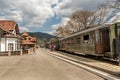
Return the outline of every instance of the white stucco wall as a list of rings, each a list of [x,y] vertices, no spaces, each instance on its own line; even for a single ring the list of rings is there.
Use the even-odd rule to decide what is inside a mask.
[[[1,49],[0,48],[1,52],[5,51],[5,38],[1,38],[1,47],[0,45]]]
[[[13,51],[17,51],[21,50],[17,48],[17,43],[18,45],[17,38],[8,38],[4,39],[6,38],[1,38],[1,45],[0,43],[1,47],[0,51],[2,52],[9,51],[8,48],[8,44],[11,43],[13,44]],[[6,41],[6,42],[5,43],[5,41]],[[5,44],[6,44],[6,45],[5,46]]]

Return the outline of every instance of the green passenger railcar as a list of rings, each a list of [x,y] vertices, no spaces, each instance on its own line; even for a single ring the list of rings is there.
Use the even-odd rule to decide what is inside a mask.
[[[99,26],[92,27],[81,31],[77,33],[75,33],[65,38],[59,39],[59,42],[60,48],[58,49],[70,52],[72,52],[80,54],[83,53],[81,54],[86,54],[98,56],[106,57],[116,60],[118,63],[119,65],[120,61],[120,23],[116,23],[112,24],[106,24]]]

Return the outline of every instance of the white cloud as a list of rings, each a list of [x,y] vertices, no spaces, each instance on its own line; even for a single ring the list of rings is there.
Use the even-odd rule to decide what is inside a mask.
[[[98,6],[99,5],[107,2],[114,1],[116,0],[105,0],[107,1],[103,0],[97,0],[99,1],[93,0],[62,0],[60,1],[62,2],[58,3],[57,4],[54,8],[54,10],[57,16],[62,18],[61,23],[57,24],[54,24],[52,27],[52,31],[49,33],[51,33],[55,32],[55,28],[56,29],[61,25],[65,25],[67,21],[68,21],[70,16],[75,12],[79,10],[85,9],[90,10],[96,10],[96,9]]]
[[[55,24],[50,28],[55,29],[56,29],[60,26],[68,24],[67,23],[67,21],[71,20],[68,18],[62,18],[61,23],[57,24]]]
[[[74,1],[70,0],[62,0],[61,2],[56,5],[56,7],[54,7],[54,10],[57,15],[57,16],[62,17],[68,17],[74,12],[78,10],[82,10],[80,9],[82,8],[75,5],[72,6],[72,4],[77,3],[73,0]]]
[[[46,32],[46,33],[51,35],[55,35],[55,30],[53,31]]]
[[[0,20],[4,20],[4,18],[0,16]]]
[[[0,18],[5,19],[12,19],[23,24],[20,26],[27,26],[23,28],[20,29],[23,30],[28,30],[28,27],[39,27],[43,25],[46,21],[55,15],[55,14],[61,18],[62,18],[62,22],[58,25],[64,24],[65,24],[64,21],[65,23],[64,19],[67,18],[74,12],[82,9],[95,10],[97,5],[103,3],[107,1],[115,1],[113,0],[96,0],[98,1],[94,0],[0,0]],[[53,27],[55,26],[54,24]],[[55,24],[57,25],[59,24]]]
[[[18,22],[23,22],[23,17],[21,16],[21,12],[16,10],[13,11],[8,15],[5,16],[5,18],[17,21]]]
[[[59,0],[15,0],[17,1],[11,0],[0,0],[0,15],[5,16],[5,19],[13,19],[17,21],[18,22],[23,22],[27,24],[26,26],[33,26],[31,27],[36,26],[36,27],[40,26],[46,22],[46,20],[54,16],[54,12],[51,6],[59,2],[57,1]]]
[[[29,32],[29,29],[25,27],[19,27],[21,33],[22,32]]]
[[[55,33],[57,28],[60,26],[65,25],[68,23],[66,22],[70,20],[70,19],[66,17],[64,18],[62,18],[61,23],[57,24],[55,24],[50,28],[53,29],[49,32],[47,33],[50,34],[54,35],[54,33]],[[64,27],[65,26],[63,26],[63,27]]]
[[[96,8],[96,6],[97,8],[99,4],[101,4],[111,1],[116,1],[114,0],[105,0],[107,1],[103,0],[96,0],[98,1],[94,0],[62,0],[61,2],[57,4],[57,5],[54,9],[55,13],[56,11],[56,15],[58,15],[60,17],[69,17],[73,12],[84,9],[91,10],[95,10]]]

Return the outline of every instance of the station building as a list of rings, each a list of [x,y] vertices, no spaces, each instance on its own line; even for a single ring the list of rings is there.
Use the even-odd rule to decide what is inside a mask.
[[[20,34],[18,25],[15,21],[9,20],[0,20],[0,53],[5,53],[9,51],[13,52],[16,51],[20,51],[20,48],[21,42],[19,34]]]

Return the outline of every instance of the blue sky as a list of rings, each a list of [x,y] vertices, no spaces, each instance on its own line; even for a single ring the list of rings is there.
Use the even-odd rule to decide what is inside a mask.
[[[59,24],[61,20],[61,18],[58,18],[55,16],[47,20],[43,26],[42,28],[41,26],[42,32],[46,32],[49,31],[47,32],[51,31],[51,26],[53,26],[55,24]]]
[[[35,32],[42,32],[52,34],[56,31],[55,30],[59,25],[64,24],[69,20],[70,15],[76,11],[84,9],[91,10],[96,10],[96,8],[99,4],[106,3],[113,1],[116,1],[114,0],[0,0],[0,19],[3,20],[13,20],[17,22],[19,24],[20,32],[26,32],[24,31]]]

